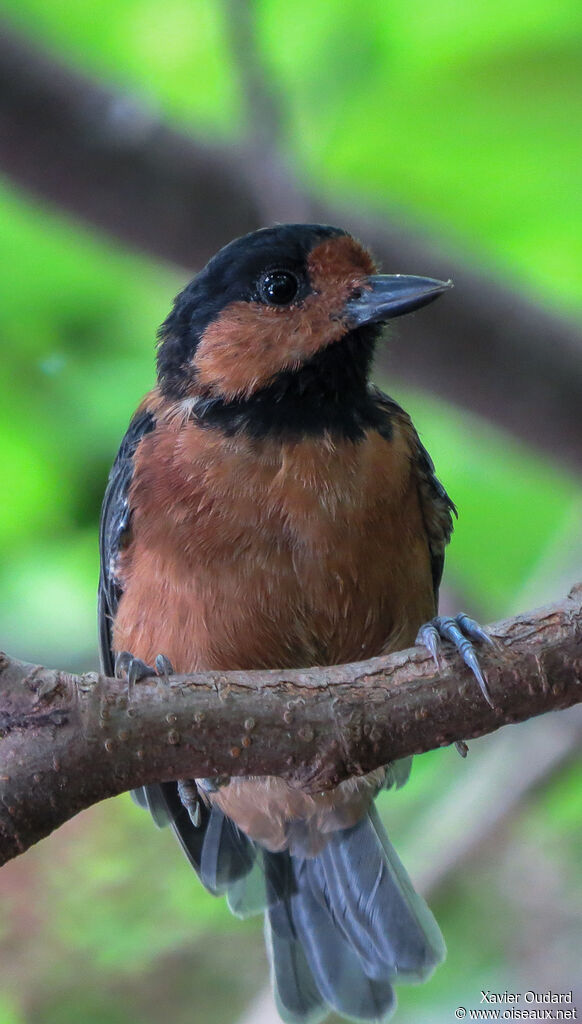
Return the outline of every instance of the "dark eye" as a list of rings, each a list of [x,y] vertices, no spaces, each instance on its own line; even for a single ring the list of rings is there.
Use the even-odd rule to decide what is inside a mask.
[[[282,306],[288,305],[296,298],[299,288],[299,283],[295,275],[291,271],[277,270],[266,272],[259,280],[258,287],[260,297],[266,304]]]

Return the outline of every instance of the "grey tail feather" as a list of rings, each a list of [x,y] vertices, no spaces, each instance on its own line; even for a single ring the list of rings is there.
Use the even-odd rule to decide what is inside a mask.
[[[254,864],[256,853],[255,845],[223,812],[213,805],[210,812],[208,823],[206,827],[200,863],[200,877],[202,882],[209,891],[216,895],[224,894],[232,884],[249,874]]]
[[[385,1020],[395,1007],[395,995],[386,971],[383,977],[371,977],[366,970],[366,965],[350,943],[349,939],[339,932],[333,919],[322,904],[318,901],[307,879],[301,880],[298,893],[291,898],[293,918],[295,929],[319,989],[327,1004],[340,1014],[358,1020]]]
[[[311,889],[324,904],[335,925],[358,953],[370,977],[390,977],[413,981],[424,980],[445,956],[444,941],[437,924],[425,901],[416,893],[404,868],[389,841],[376,810],[373,806],[366,816],[355,826],[335,834],[319,856],[305,863]]]
[[[265,939],[271,967],[271,976],[276,1005],[282,1020],[289,1024],[316,1024],[328,1015],[328,1008],[310,969],[301,941],[288,932],[281,933],[271,914],[265,914]]]
[[[142,787],[131,792],[132,798],[137,805],[150,812],[155,823],[158,828],[162,828],[170,823],[170,819],[162,785],[156,784]]]
[[[423,981],[444,958],[445,945],[437,923],[423,899],[416,892],[386,834],[374,805],[357,825],[331,834],[326,846],[315,858],[265,851],[247,838],[216,806],[202,805],[201,826],[195,827],[179,798],[176,782],[145,787],[136,796],[137,802],[154,813],[157,824],[170,823],[190,862],[207,888],[216,895],[226,892],[231,909],[241,917],[266,909],[266,937],[275,997],[281,1017],[289,1024],[318,1024],[332,1008],[345,1017],[363,1021],[386,1021],[395,1008],[394,981]]]
[[[318,1020],[313,992],[313,983],[327,1007],[351,1019],[381,1021],[388,1019],[396,1006],[392,985],[396,980],[417,981],[425,979],[445,956],[445,946],[439,928],[423,899],[416,893],[379,820],[375,807],[354,827],[333,834],[323,852],[313,858],[300,858],[286,854],[275,856],[287,858],[286,881],[278,890],[271,885],[267,933],[273,983],[280,1012],[287,1024]],[[281,863],[277,865],[275,878],[285,877]],[[306,1009],[301,1017],[301,991]],[[265,854],[266,863],[274,855]]]

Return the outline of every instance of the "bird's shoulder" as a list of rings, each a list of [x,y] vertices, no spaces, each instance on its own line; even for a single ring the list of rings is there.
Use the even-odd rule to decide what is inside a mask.
[[[384,418],[384,423],[378,427],[379,432],[388,439],[393,436],[396,426],[400,435],[406,439],[412,472],[416,482],[419,500],[430,549],[433,584],[436,597],[443,572],[445,548],[449,541],[453,530],[453,516],[458,515],[455,505],[437,476],[432,459],[422,442],[409,414],[396,402],[373,384],[370,388],[370,395],[378,411]]]

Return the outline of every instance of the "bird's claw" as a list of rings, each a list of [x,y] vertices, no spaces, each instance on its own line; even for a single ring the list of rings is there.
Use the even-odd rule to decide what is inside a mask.
[[[485,629],[474,619],[469,616],[465,613],[460,613],[454,618],[466,636],[471,640],[476,640],[486,643],[491,646],[495,646],[495,642]]]
[[[441,640],[448,640],[453,643],[466,664],[471,670],[487,703],[493,708],[494,703],[487,684],[486,678],[480,665],[477,653],[472,641],[483,642],[495,647],[493,640],[481,626],[473,619],[463,612],[454,617],[437,616],[421,627],[417,637],[417,643],[423,644],[429,651],[438,669],[440,669]]]
[[[421,626],[416,639],[416,642],[426,647],[434,660],[437,670],[441,669],[440,655],[441,645],[441,639],[439,631],[431,621]]]
[[[177,781],[178,795],[183,806],[187,811],[194,827],[199,828],[202,821],[202,811],[197,787],[195,781],[191,779],[181,779]]]
[[[166,684],[169,684],[169,676],[173,674],[174,670],[170,660],[165,654],[158,654],[155,659],[155,670],[157,675],[164,680]]]
[[[122,651],[116,654],[114,665],[114,673],[116,678],[121,679],[126,675],[132,658],[131,654],[126,651]]]
[[[131,654],[129,651],[120,651],[115,658],[115,676],[121,679],[125,676],[131,688],[139,680],[155,674],[155,670],[140,659]]]
[[[173,674],[173,668],[169,659],[163,653],[156,656],[154,668],[135,656],[127,651],[120,651],[115,658],[115,674],[117,678],[127,677],[128,689],[132,689],[136,682],[148,677],[158,676],[168,682],[169,675]]]

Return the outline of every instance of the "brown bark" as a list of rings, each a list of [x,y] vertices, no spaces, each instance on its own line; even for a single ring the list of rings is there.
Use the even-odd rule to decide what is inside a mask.
[[[390,373],[480,414],[557,459],[578,467],[582,465],[582,433],[579,428],[579,397],[582,392],[582,350],[579,325],[512,290],[511,284],[466,266],[442,244],[391,220],[384,213],[372,219],[363,218],[360,196],[338,207],[298,192],[275,153],[266,157],[263,145],[206,146],[165,124],[140,96],[107,87],[54,59],[5,28],[0,33],[0,168],[20,185],[156,257],[197,269],[230,238],[259,226],[268,208],[270,220],[285,220],[294,216],[343,225],[371,246],[386,271],[452,276],[456,291],[428,312],[420,311],[406,325],[406,342],[393,345]],[[253,95],[257,84],[249,83],[246,91]]]
[[[444,658],[439,672],[425,651],[418,648],[356,664],[300,670],[211,673],[141,681],[129,694],[126,682],[90,674],[78,676],[24,664],[3,656],[0,665],[0,864],[17,855],[81,810],[102,799],[149,782],[196,776],[278,774],[309,790],[331,787],[348,775],[361,774],[394,759],[494,731],[501,726],[582,701],[582,584],[560,603],[496,624],[491,630],[497,647],[483,649],[481,658],[496,706],[494,710],[485,703],[472,677],[456,655]]]

